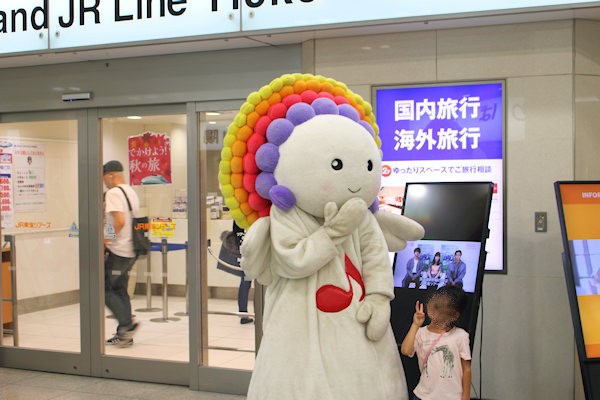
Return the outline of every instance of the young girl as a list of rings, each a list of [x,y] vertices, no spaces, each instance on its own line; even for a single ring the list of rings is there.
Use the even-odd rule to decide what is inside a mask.
[[[462,289],[454,286],[443,286],[434,293],[427,304],[427,314],[431,321],[429,325],[422,327],[425,320],[425,314],[423,310],[423,304],[417,301],[413,318],[413,322],[401,346],[401,353],[412,358],[416,351],[421,374],[419,382],[414,391],[413,400],[470,400],[471,371],[470,362],[471,358],[468,333],[455,325],[466,305],[466,297]]]

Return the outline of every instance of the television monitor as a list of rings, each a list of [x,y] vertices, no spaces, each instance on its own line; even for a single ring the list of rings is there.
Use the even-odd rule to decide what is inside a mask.
[[[572,312],[580,359],[600,359],[600,292],[600,182],[556,182],[555,187],[565,256],[564,263],[567,286]]]
[[[392,311],[391,324],[399,346],[411,326],[416,300],[425,303],[434,291],[441,286],[452,284],[462,286],[467,296],[467,306],[457,324],[469,333],[471,349],[473,348],[485,263],[485,244],[489,233],[488,224],[494,186],[492,182],[446,182],[444,183],[406,183],[401,214],[420,223],[425,228],[425,236],[420,240],[408,242],[406,248],[394,254],[393,263],[395,290],[395,297],[392,303]],[[419,371],[416,359],[402,356],[409,392],[415,387],[419,378]],[[439,266],[434,265],[435,253],[439,253]]]
[[[554,183],[564,250],[562,256],[566,283],[582,377],[586,399],[595,400],[600,399],[600,334],[600,318],[598,312],[600,305],[600,181],[560,181]]]

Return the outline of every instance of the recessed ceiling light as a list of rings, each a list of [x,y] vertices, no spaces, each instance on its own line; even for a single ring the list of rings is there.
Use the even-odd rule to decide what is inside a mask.
[[[139,120],[143,118],[140,116],[127,116],[128,119],[135,120]]]
[[[206,115],[209,116],[218,116],[222,114],[218,112],[217,112],[207,112]]]
[[[209,121],[208,124],[213,125],[217,123],[216,121]]]

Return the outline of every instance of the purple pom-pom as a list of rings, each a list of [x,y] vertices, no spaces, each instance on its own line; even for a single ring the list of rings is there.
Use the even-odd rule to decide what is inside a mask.
[[[272,173],[262,172],[257,176],[255,184],[256,192],[262,197],[266,199],[270,199],[269,192],[271,188],[278,184]]]
[[[369,209],[372,213],[376,213],[379,209],[379,200],[377,197],[374,202],[369,206]]]
[[[269,142],[274,144],[274,145],[278,146],[285,142],[292,132],[294,128],[294,124],[288,120],[283,118],[274,120],[267,129],[266,135]]]
[[[357,122],[360,120],[359,114],[356,110],[355,108],[348,104],[341,104],[339,107],[339,114],[343,116],[347,117]]]
[[[274,172],[278,162],[279,158],[279,150],[278,146],[270,143],[266,143],[261,146],[257,151],[255,156],[255,160],[258,167],[263,171],[270,172]]]
[[[325,114],[329,114],[338,115],[339,111],[337,104],[332,100],[328,98],[322,97],[324,98],[319,98],[313,101],[311,105],[314,109],[317,115]]]
[[[371,125],[367,122],[363,120],[360,120],[359,123],[361,125],[367,130],[372,137],[375,137],[375,133]]]
[[[305,122],[309,120],[315,116],[315,110],[309,105],[305,103],[296,103],[289,108],[285,117],[296,126]]]
[[[271,188],[269,192],[270,198],[273,204],[277,207],[285,211],[291,208],[295,205],[296,201],[295,197],[291,190],[286,187],[282,185],[276,185]]]

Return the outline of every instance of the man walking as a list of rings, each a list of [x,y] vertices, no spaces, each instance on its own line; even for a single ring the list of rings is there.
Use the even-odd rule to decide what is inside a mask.
[[[105,194],[105,229],[104,234],[105,256],[105,303],[118,321],[116,334],[105,343],[122,347],[132,346],[133,342],[133,335],[139,325],[132,320],[131,302],[127,290],[130,271],[136,259],[132,238],[132,217],[139,212],[139,200],[134,190],[125,183],[122,164],[118,161],[114,160],[103,165],[103,181],[108,190]]]

